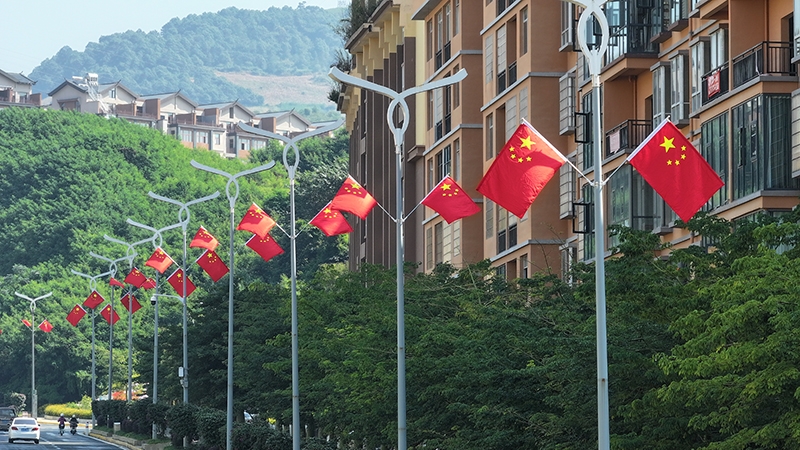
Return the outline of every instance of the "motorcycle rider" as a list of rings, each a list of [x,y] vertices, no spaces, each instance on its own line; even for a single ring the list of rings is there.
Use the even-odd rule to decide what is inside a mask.
[[[71,431],[70,431],[73,435],[77,433],[78,420],[74,414],[73,413],[72,417],[69,422],[70,422]]]
[[[59,418],[58,421],[58,425],[60,434],[63,435],[64,430],[66,422],[66,418],[65,418],[63,413],[61,413]]]

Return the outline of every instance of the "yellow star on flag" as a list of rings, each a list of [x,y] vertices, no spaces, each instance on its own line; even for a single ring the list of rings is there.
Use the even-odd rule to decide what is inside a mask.
[[[671,148],[675,148],[675,145],[673,144],[674,138],[671,139],[664,136],[664,141],[660,146],[664,147],[666,152],[668,152]]]
[[[521,139],[521,147],[530,149],[532,144],[532,141],[530,137],[528,136],[527,136]]]

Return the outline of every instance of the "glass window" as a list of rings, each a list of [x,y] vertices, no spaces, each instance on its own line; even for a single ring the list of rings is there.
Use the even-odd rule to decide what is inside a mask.
[[[575,8],[574,5],[565,1],[561,1],[561,47],[572,46],[574,39],[574,33],[573,29],[574,25],[574,12]]]
[[[493,35],[488,35],[485,39],[484,58],[485,56],[485,83],[488,84],[492,82],[494,75],[493,69],[494,65],[494,59],[493,55],[494,47],[494,42]]]
[[[587,234],[583,234],[583,260],[589,260],[595,258],[594,211],[593,206],[588,206],[583,208],[582,207],[583,214],[582,221],[585,223],[583,229],[590,230],[592,231]],[[583,204],[584,203],[592,204],[594,195],[593,187],[588,184],[584,184],[581,190]]]
[[[437,182],[434,178],[434,163],[433,159],[428,159],[427,163],[428,169],[428,189],[426,190],[430,191],[436,186]]]
[[[492,158],[494,154],[493,152],[494,140],[494,132],[493,115],[489,114],[486,118],[486,136],[485,134],[486,141],[485,145],[486,149],[486,161]]]
[[[429,270],[433,268],[434,265],[433,260],[433,227],[428,227],[426,230],[426,237],[425,241],[426,249],[426,265]]]
[[[520,55],[525,55],[528,51],[528,7],[524,7],[520,13],[521,19],[521,33],[520,31],[521,48]]]
[[[443,262],[443,222],[440,222],[434,225],[434,264],[438,265]]]
[[[689,106],[688,83],[689,73],[687,61],[688,55],[684,54],[679,54],[670,60],[670,81],[671,119],[673,122],[677,122],[689,119]]]
[[[451,7],[450,3],[447,3],[444,8],[444,42],[450,42],[451,34],[451,29],[450,31],[451,23]]]
[[[455,257],[460,255],[460,249],[461,237],[460,228],[461,222],[462,221],[458,220],[452,223],[452,234],[453,256]]]
[[[460,0],[454,0],[453,24],[453,34],[454,36],[459,33],[460,19]]]
[[[452,85],[453,95],[453,109],[458,108],[460,104],[460,82],[457,82]],[[460,66],[456,65],[453,70],[452,74],[455,75],[459,71],[459,67]]]
[[[461,155],[460,150],[460,140],[456,139],[453,144],[454,154],[453,160],[452,177],[454,180],[458,180],[460,177]]]
[[[691,81],[691,111],[697,111],[702,105],[702,78],[709,68],[710,63],[709,58],[709,42],[706,40],[701,40],[691,46],[690,71]]]
[[[497,31],[497,70],[498,76],[506,70],[506,26],[502,25]]]
[[[494,224],[493,207],[493,203],[489,198],[485,198],[484,202],[485,208],[485,238],[488,239],[492,238],[494,235]]]
[[[670,64],[662,63],[652,71],[653,87],[653,96],[652,105],[654,127],[661,123],[669,115],[671,102],[670,97],[671,90],[670,85]]]
[[[725,112],[708,121],[704,122],[701,127],[702,134],[700,151],[702,155],[722,180],[727,184],[728,176],[728,113]],[[727,203],[727,187],[725,186],[712,196],[704,209],[707,211]]]
[[[716,69],[728,63],[728,45],[727,41],[728,37],[727,29],[721,28],[710,35],[710,56],[711,70]]]
[[[434,44],[433,35],[433,21],[428,19],[427,24],[427,37],[428,35],[426,51],[427,55],[427,60],[431,59],[433,55],[433,42]]]

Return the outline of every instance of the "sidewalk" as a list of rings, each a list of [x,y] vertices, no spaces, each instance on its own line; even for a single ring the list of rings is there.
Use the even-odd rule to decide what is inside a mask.
[[[88,436],[101,440],[132,450],[162,450],[171,444],[168,443],[152,444],[148,444],[142,441],[123,436],[118,436],[104,431],[96,430],[92,430]]]

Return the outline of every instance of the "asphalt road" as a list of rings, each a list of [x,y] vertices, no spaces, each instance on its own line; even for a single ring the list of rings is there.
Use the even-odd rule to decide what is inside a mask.
[[[54,450],[58,449],[67,450],[114,450],[122,448],[84,435],[85,427],[78,427],[78,434],[73,436],[69,432],[69,427],[66,428],[63,437],[59,433],[58,426],[54,424],[41,424],[40,444],[37,446],[31,441],[16,442],[13,444],[8,444],[8,434],[0,430],[0,450],[22,450],[43,447],[48,450]]]

